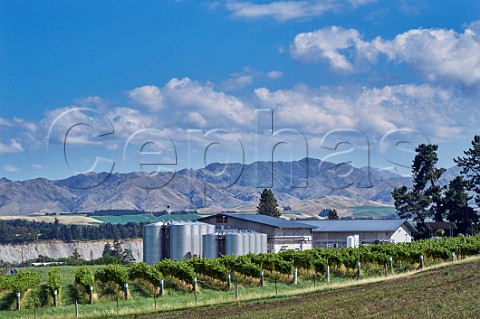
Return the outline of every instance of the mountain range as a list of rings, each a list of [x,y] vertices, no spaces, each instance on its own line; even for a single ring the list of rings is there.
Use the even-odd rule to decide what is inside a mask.
[[[177,172],[163,172],[154,174],[141,172],[108,174],[104,173],[92,173],[73,176],[62,180],[51,180],[40,178],[22,181],[11,181],[4,178],[0,179],[0,215],[25,215],[34,213],[57,212],[91,212],[97,210],[122,209],[131,209],[149,211],[192,209],[213,212],[225,210],[254,210],[263,188],[271,188],[278,200],[280,206],[289,206],[295,211],[317,214],[324,208],[346,209],[357,206],[391,206],[393,202],[391,195],[393,187],[411,184],[410,179],[385,171],[373,168],[356,168],[347,164],[338,165],[312,158],[305,158],[299,161],[285,162],[255,162],[251,164],[227,164],[213,163],[202,169],[184,169]]]

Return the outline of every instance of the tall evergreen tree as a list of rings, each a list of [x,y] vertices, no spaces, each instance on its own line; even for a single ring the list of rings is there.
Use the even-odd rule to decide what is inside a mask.
[[[471,143],[473,146],[466,151],[464,151],[465,157],[457,157],[454,161],[462,170],[461,172],[467,181],[467,189],[475,193],[475,201],[479,207],[480,205],[480,136],[476,135]]]
[[[449,187],[445,192],[444,205],[443,205],[449,221],[456,223],[459,233],[468,234],[474,233],[478,226],[479,217],[473,209],[474,208],[469,207],[468,202],[472,197],[468,194],[466,190],[468,183],[463,177],[457,176],[449,183]]]
[[[438,160],[437,152],[438,146],[422,144],[415,149],[416,153],[412,166],[413,188],[409,189],[405,186],[394,189],[392,193],[395,206],[401,218],[409,218],[413,217],[416,222],[420,232],[425,232],[425,219],[432,216],[437,221],[443,221],[442,196],[442,188],[436,183],[446,169],[436,167]]]
[[[273,193],[270,189],[264,189],[261,195],[260,201],[257,207],[257,210],[258,214],[266,215],[276,217],[280,217],[281,215],[280,211],[279,210],[277,201]]]
[[[327,216],[329,220],[338,220],[339,218],[337,211],[334,209],[330,209]]]

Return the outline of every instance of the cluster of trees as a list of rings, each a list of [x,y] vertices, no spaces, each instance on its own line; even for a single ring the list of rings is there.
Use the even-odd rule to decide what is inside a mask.
[[[124,225],[120,224],[103,223],[95,226],[71,225],[60,224],[57,218],[54,223],[39,222],[19,220],[0,221],[0,243],[18,243],[29,242],[39,240],[62,240],[66,241],[79,240],[122,239],[142,237],[143,231],[143,223],[128,223]]]
[[[134,258],[131,250],[129,249],[123,249],[122,244],[119,240],[115,240],[111,246],[108,242],[104,247],[104,251],[103,249],[102,257],[106,258],[107,257],[113,257],[116,261],[116,263],[123,264],[131,264],[135,262],[135,258]]]
[[[123,242],[114,239],[113,244],[109,243],[105,244],[102,255],[102,257],[95,259],[88,260],[82,259],[80,254],[76,248],[70,257],[66,258],[60,258],[56,259],[41,255],[40,255],[34,260],[29,260],[24,263],[28,264],[34,262],[61,262],[67,265],[74,265],[78,266],[89,265],[98,265],[115,264],[130,265],[136,261],[131,250],[122,248]]]
[[[438,146],[422,144],[415,149],[416,155],[413,161],[412,169],[413,187],[402,186],[394,189],[392,193],[395,206],[401,218],[412,218],[416,221],[420,237],[426,237],[425,219],[432,218],[436,221],[446,221],[455,222],[460,233],[471,234],[478,232],[479,224],[479,216],[468,203],[474,198],[477,206],[480,206],[480,136],[475,136],[471,148],[464,152],[465,156],[454,158],[455,163],[461,168],[461,175],[457,176],[446,185],[439,185],[439,179],[446,170],[437,166],[438,158],[437,154]]]

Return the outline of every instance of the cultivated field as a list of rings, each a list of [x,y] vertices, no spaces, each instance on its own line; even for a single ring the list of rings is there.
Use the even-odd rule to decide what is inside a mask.
[[[155,319],[178,318],[195,318],[199,319],[222,318],[249,318],[253,319],[276,318],[410,318],[438,319],[443,318],[480,318],[480,258],[452,265],[447,265],[379,282],[361,284],[351,287],[329,289],[325,291],[303,294],[299,296],[270,298],[211,307],[204,307],[182,311],[168,312],[145,316],[128,316],[124,318],[148,318]]]

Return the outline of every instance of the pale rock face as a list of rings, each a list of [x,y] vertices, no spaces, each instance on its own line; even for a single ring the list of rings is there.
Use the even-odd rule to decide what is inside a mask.
[[[104,247],[107,242],[113,245],[113,240],[101,240],[99,241],[85,241],[63,242],[59,241],[37,242],[19,245],[14,245],[6,244],[0,245],[0,259],[9,263],[17,263],[31,259],[35,259],[40,255],[46,256],[54,259],[71,257],[76,248],[82,259],[89,260],[96,259],[102,256]],[[123,240],[122,248],[131,250],[136,262],[139,262],[143,260],[143,239],[129,239],[127,240]]]

